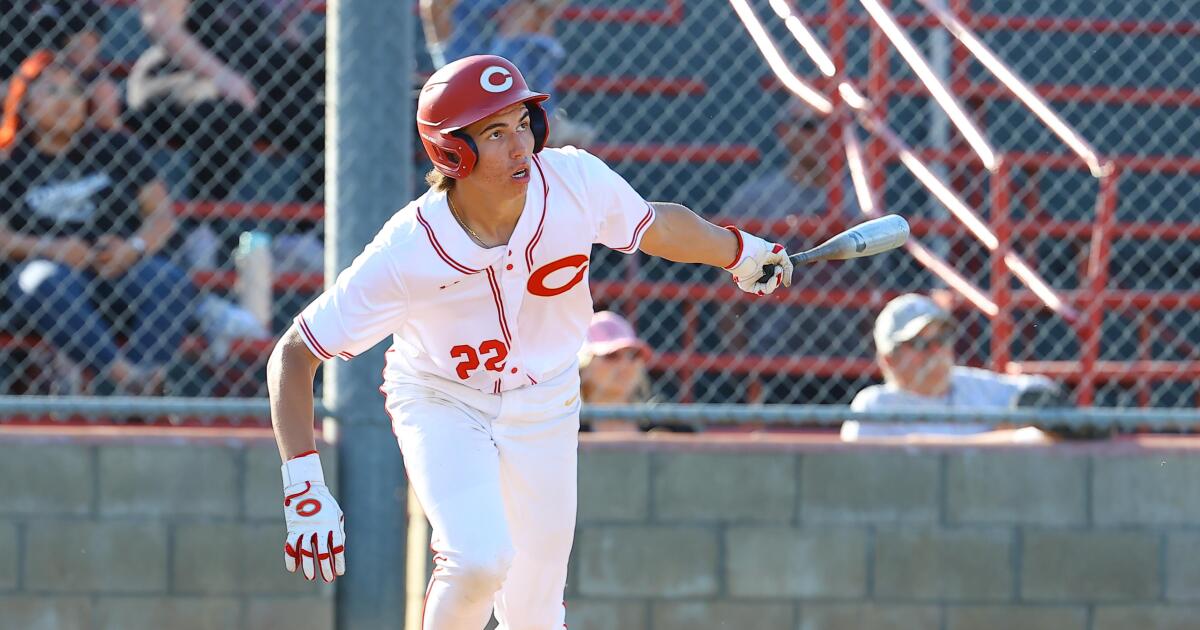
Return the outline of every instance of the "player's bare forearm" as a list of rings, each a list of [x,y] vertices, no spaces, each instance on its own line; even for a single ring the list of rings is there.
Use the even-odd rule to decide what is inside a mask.
[[[282,460],[286,461],[296,455],[315,449],[314,422],[314,395],[313,388],[316,371],[321,362],[305,345],[294,325],[280,338],[267,362],[267,383],[270,401],[272,425]]]
[[[666,202],[651,202],[657,215],[641,241],[640,249],[647,254],[678,262],[707,264],[719,267],[729,266],[737,254],[738,244],[737,238],[731,231],[715,225],[700,217],[686,207],[676,203]]]

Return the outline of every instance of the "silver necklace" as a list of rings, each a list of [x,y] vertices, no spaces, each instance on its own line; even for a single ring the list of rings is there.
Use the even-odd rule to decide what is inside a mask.
[[[465,222],[460,216],[451,199],[449,193],[447,193],[447,202],[452,215],[458,223],[468,234],[476,244],[485,249],[489,248],[483,241]]]

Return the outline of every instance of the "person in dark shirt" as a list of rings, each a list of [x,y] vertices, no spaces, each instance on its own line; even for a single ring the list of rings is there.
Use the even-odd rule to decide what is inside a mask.
[[[158,179],[142,147],[130,136],[89,126],[81,84],[69,66],[57,61],[52,53],[41,50],[25,61],[9,84],[0,125],[0,296],[25,325],[96,376],[127,394],[155,393],[161,388],[164,365],[179,348],[196,297],[187,274],[158,254],[176,228],[165,185]],[[118,332],[128,340],[118,348]]]
[[[196,164],[192,172],[189,193],[192,197],[227,198],[236,190],[254,141],[262,137],[289,151],[299,151],[314,157],[311,171],[302,178],[295,194],[302,200],[316,200],[321,185],[324,97],[323,35],[303,36],[294,25],[299,0],[140,0],[143,27],[152,44],[136,61],[128,83],[127,123],[145,138],[183,144],[194,154]]]

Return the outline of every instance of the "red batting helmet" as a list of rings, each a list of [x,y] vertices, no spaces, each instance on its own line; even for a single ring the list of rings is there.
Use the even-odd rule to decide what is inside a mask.
[[[478,158],[478,153],[473,140],[461,129],[514,105],[524,103],[530,112],[530,126],[535,140],[534,153],[542,150],[548,135],[547,116],[540,103],[550,97],[546,94],[531,91],[517,67],[505,58],[492,55],[476,55],[454,61],[437,70],[424,85],[419,96],[416,116],[418,131],[427,153],[437,170],[450,177],[458,179],[470,174]]]

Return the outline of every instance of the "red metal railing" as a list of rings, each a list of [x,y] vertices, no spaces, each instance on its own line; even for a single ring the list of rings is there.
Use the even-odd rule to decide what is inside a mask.
[[[872,134],[862,163],[849,126],[840,131],[853,168],[868,172],[859,197],[874,209],[875,192],[882,187],[882,164],[897,156],[963,225],[927,225],[930,230],[961,232],[965,226],[991,250],[991,300],[970,294],[975,289],[959,277],[948,283],[992,318],[991,359],[995,370],[1034,371],[1043,368],[1061,376],[1075,369],[1079,404],[1091,405],[1099,380],[1150,378],[1173,374],[1183,377],[1199,369],[1200,362],[1128,362],[1123,371],[1099,360],[1103,315],[1106,307],[1130,308],[1200,301],[1191,293],[1111,293],[1108,289],[1109,244],[1115,232],[1118,169],[1102,158],[1038,97],[1071,98],[1104,102],[1146,102],[1151,96],[1166,97],[1170,105],[1189,107],[1200,102],[1200,94],[1186,90],[1026,85],[975,36],[972,29],[1197,35],[1200,25],[1187,23],[1027,18],[970,14],[966,1],[952,0],[950,12],[924,0],[928,15],[892,16],[885,0],[863,0],[867,14],[850,14],[844,0],[831,0],[829,12],[804,18],[791,13],[785,3],[772,3],[772,8],[784,19],[828,26],[834,68],[845,67],[846,28],[870,27],[867,100],[841,72],[822,69],[821,91],[771,64],[781,83],[821,113],[831,109],[820,99],[809,99],[811,92],[833,95],[834,116],[845,117],[847,106]],[[1011,249],[1013,236],[1031,230],[1040,235],[1054,233],[1073,238],[1090,237],[1085,296],[1070,296],[1059,310],[1075,327],[1083,346],[1078,362],[1011,362],[1011,344],[1015,333],[1012,309],[1029,301],[1029,295],[1011,291],[1009,279],[1015,273],[1048,307],[1064,297],[1047,287]],[[1019,100],[1072,149],[1073,155],[1033,154],[1005,154],[997,159],[938,78],[933,75],[898,25],[947,28],[955,38],[951,85],[969,95]],[[1010,217],[1013,168],[1023,169],[1035,165],[1054,168],[1079,168],[1082,162],[1099,182],[1095,220],[1090,224],[1053,221],[1017,226]],[[932,95],[971,146],[943,151],[909,151],[881,121],[890,92]],[[961,161],[979,158],[990,172],[990,230],[980,225],[978,216],[952,195],[938,194],[939,181],[928,174],[923,162],[949,156]],[[1157,159],[1142,156],[1114,160],[1124,170],[1195,172],[1200,162],[1192,158]],[[730,0],[770,62],[774,46],[742,0]],[[896,47],[921,80],[891,81],[888,42]],[[971,86],[964,77],[963,66],[973,56],[1003,83]],[[1164,226],[1135,221],[1123,235],[1162,236]],[[917,258],[934,272],[947,277],[944,262],[926,252]],[[1141,356],[1148,355],[1147,316],[1143,316]],[[831,198],[840,197],[840,178],[834,177],[828,191]],[[1200,233],[1195,223],[1179,226],[1190,239]],[[813,53],[814,44],[798,40],[822,67],[821,55]],[[1138,394],[1144,403],[1148,397],[1144,386]],[[1070,303],[1084,305],[1081,316]],[[842,206],[830,204],[830,213]]]

